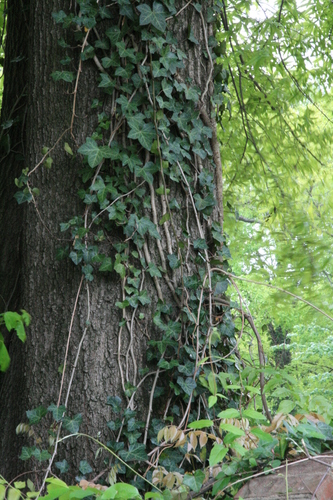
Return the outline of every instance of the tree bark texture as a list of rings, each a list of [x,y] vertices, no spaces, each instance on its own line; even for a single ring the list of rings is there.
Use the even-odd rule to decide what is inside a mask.
[[[116,273],[96,274],[93,283],[83,282],[79,293],[82,272],[69,259],[56,261],[56,249],[68,243],[69,233],[59,231],[60,224],[78,215],[83,215],[85,208],[77,194],[81,182],[77,175],[82,166],[82,157],[78,154],[73,158],[63,149],[66,141],[74,152],[94,130],[98,118],[91,108],[92,99],[96,98],[103,102],[102,110],[110,110],[111,102],[98,88],[98,72],[93,60],[83,61],[76,97],[75,117],[72,133],[69,129],[72,118],[75,80],[71,87],[62,82],[54,82],[49,74],[62,68],[59,62],[65,55],[57,40],[63,37],[68,41],[78,69],[80,49],[72,37],[54,23],[51,14],[60,10],[68,12],[75,10],[74,2],[55,0],[30,0],[23,11],[19,0],[8,0],[8,31],[6,47],[5,89],[2,122],[7,119],[17,99],[21,98],[14,114],[19,120],[9,131],[11,139],[10,149],[3,159],[0,172],[0,221],[1,227],[0,268],[1,272],[0,289],[2,309],[18,310],[22,307],[31,314],[32,320],[24,346],[12,335],[8,338],[11,363],[9,370],[1,376],[0,409],[0,473],[9,480],[32,466],[17,459],[27,438],[15,435],[15,427],[26,420],[25,411],[41,405],[57,404],[62,376],[59,366],[63,365],[67,344],[68,358],[60,404],[64,404],[71,373],[83,332],[87,328],[66,409],[71,416],[82,412],[83,421],[81,431],[94,436],[99,432],[107,439],[107,423],[111,418],[111,409],[106,404],[107,396],[124,395],[124,381],[136,387],[141,379],[139,369],[146,367],[147,340],[161,336],[151,319],[160,295],[178,311],[172,291],[181,281],[180,272],[169,272],[169,285],[165,279],[159,280],[160,291],[156,291],[156,282],[146,272],[143,287],[151,298],[151,304],[141,308],[145,318],[135,319],[131,328],[131,317],[121,329],[122,312],[114,303],[124,300],[123,282]],[[204,92],[210,76],[210,60],[203,56],[211,29],[192,6],[188,5],[178,16],[168,21],[181,49],[186,53],[185,68],[178,73],[180,81],[190,78]],[[33,174],[33,186],[41,191],[35,202],[18,206],[12,195],[16,192],[14,180],[25,166],[32,170],[41,160],[43,147],[52,147],[53,164],[50,170],[41,165]],[[65,458],[74,465],[71,470],[76,471],[80,460],[90,460],[96,473],[102,468],[101,459],[94,460],[96,445],[86,440],[72,439],[60,445],[57,461]],[[172,193],[181,206],[175,230],[178,238],[183,238],[184,228],[198,239],[200,235],[185,185],[178,185]],[[150,393],[154,379],[153,374],[148,376],[130,405],[138,409],[143,418],[147,416]],[[173,229],[168,222],[159,228],[164,255],[177,252]],[[163,266],[156,242],[150,237],[141,255]],[[119,227],[105,241],[105,253],[114,257],[112,244],[125,239]],[[166,212],[164,196],[155,196],[156,212],[159,218]],[[161,180],[156,174],[153,188],[145,185],[147,194],[153,195]],[[193,172],[193,181],[205,162],[198,157]],[[199,44],[188,42],[189,24]],[[52,417],[48,415],[42,435],[44,440]],[[9,62],[22,54],[25,59],[16,64]],[[177,1],[177,10],[184,8],[187,2]],[[109,26],[119,20],[108,19],[104,22]],[[206,222],[202,222],[202,231],[207,235]],[[209,92],[205,100],[209,116]],[[211,2],[204,2],[203,14]],[[17,155],[23,155],[24,161],[17,161]],[[147,216],[153,217],[151,209],[147,209]],[[117,141],[123,141],[121,131]],[[73,325],[69,339],[72,316]]]

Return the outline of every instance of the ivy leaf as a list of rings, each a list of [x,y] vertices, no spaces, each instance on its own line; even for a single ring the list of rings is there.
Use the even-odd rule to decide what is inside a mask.
[[[115,76],[118,76],[127,79],[129,79],[132,73],[134,66],[133,64],[127,64],[125,68],[121,67],[123,66],[118,66],[118,67],[115,72]]]
[[[112,271],[113,269],[112,261],[110,257],[106,257],[103,261],[100,267],[99,266],[99,271],[103,272],[108,271]]]
[[[79,466],[79,470],[83,475],[91,473],[93,469],[92,468],[86,460],[81,460]]]
[[[19,457],[20,459],[25,461],[26,460],[30,459],[32,455],[33,450],[34,452],[34,446],[33,448],[27,447],[22,447],[22,451],[20,456]]]
[[[112,45],[115,46],[117,42],[121,41],[122,35],[120,28],[117,26],[113,26],[106,30],[106,34],[107,36],[110,40]]]
[[[188,34],[188,40],[192,42],[197,45],[199,44],[198,40],[195,38],[191,25],[189,25]]]
[[[170,254],[167,256],[169,263],[169,267],[170,265],[171,269],[176,269],[180,267],[181,263],[180,261],[175,254]]]
[[[159,31],[164,32],[166,28],[166,24],[165,17],[166,17],[163,5],[157,2],[153,2],[153,8],[152,10],[148,4],[138,5],[137,9],[141,12],[139,22],[141,26],[151,24]]]
[[[19,191],[15,193],[14,197],[19,205],[25,202],[30,202],[32,199],[32,195],[26,187],[23,191]]]
[[[204,472],[200,470],[196,470],[194,474],[194,475],[186,473],[184,476],[183,480],[183,484],[184,484],[189,487],[191,491],[198,492],[199,492],[205,478],[205,476]]]
[[[54,81],[57,81],[62,80],[70,83],[71,82],[74,80],[74,76],[73,72],[65,71],[56,71],[50,74]]]
[[[211,194],[207,195],[205,198],[201,198],[201,197],[197,192],[194,196],[195,201],[195,205],[197,209],[197,210],[201,211],[207,208],[208,207],[214,206],[216,204],[216,200],[215,200],[213,195]]]
[[[203,238],[199,238],[193,241],[193,248],[195,249],[199,249],[203,250],[208,249],[208,246],[206,242]]]
[[[145,115],[139,114],[128,120],[128,124],[131,129],[128,135],[128,137],[133,139],[137,139],[144,148],[150,151],[155,138],[156,138],[156,132],[153,123],[145,123],[143,119]]]
[[[84,199],[84,203],[90,205],[96,202],[97,202],[97,196],[94,194],[86,194]]]
[[[64,428],[68,430],[71,434],[75,434],[79,432],[79,427],[82,421],[82,415],[80,414],[76,414],[73,419],[70,419],[70,417],[66,417],[66,415],[63,420],[63,424]]]
[[[195,102],[197,102],[199,99],[199,93],[197,89],[191,86],[189,87],[185,87],[185,96],[187,100],[191,100]]]
[[[60,23],[64,22],[67,16],[65,12],[62,10],[58,11],[60,12],[53,12],[52,15],[53,18],[57,24]]]
[[[130,49],[126,48],[126,46],[125,42],[121,41],[116,43],[116,47],[118,48],[119,56],[122,58],[128,58],[134,61],[135,61],[136,58],[134,49]]]
[[[214,296],[218,296],[223,294],[227,290],[228,286],[228,282],[227,279],[225,279],[217,282],[216,285],[214,292]]]
[[[166,212],[159,221],[159,225],[163,225],[166,222],[170,220],[170,216],[169,212]]]
[[[35,409],[26,411],[26,415],[29,421],[30,426],[31,425],[38,424],[42,418],[43,417],[46,415],[47,411],[43,406],[40,406],[36,408]]]
[[[167,97],[172,98],[172,92],[173,88],[172,84],[171,84],[164,78],[163,77],[162,84],[162,89],[164,93]]]
[[[46,450],[41,450],[37,448],[30,454],[35,457],[40,462],[48,460],[51,458],[51,454]]]
[[[126,274],[126,270],[125,266],[121,263],[120,262],[116,262],[114,266],[114,270],[119,274],[122,279],[124,278]]]
[[[107,402],[106,404],[111,406],[113,411],[113,412],[118,413],[121,411],[121,405],[122,401],[120,397],[118,396],[108,396],[107,398]]]
[[[129,5],[125,4],[126,5],[122,5],[119,11],[120,15],[125,16],[132,20],[132,21],[135,20],[135,15],[132,7],[129,3]]]
[[[143,305],[146,305],[151,303],[151,301],[146,290],[145,290],[141,292],[140,293],[138,297],[137,296],[139,302]]]
[[[117,67],[118,67],[120,63],[120,59],[118,54],[119,53],[115,52],[111,54],[110,57],[105,57],[101,59],[102,64],[104,68]]]
[[[69,465],[65,458],[64,460],[63,459],[61,462],[57,462],[56,461],[55,466],[59,469],[60,473],[64,473],[68,472],[69,468]]]
[[[157,266],[152,262],[150,262],[148,266],[148,272],[152,278],[153,277],[155,276],[161,279],[162,275]]]
[[[138,108],[138,104],[134,101],[133,103],[133,99],[130,103],[129,100],[123,95],[121,95],[116,101],[119,105],[120,103],[121,109],[123,114],[126,115],[132,112],[136,112]]]
[[[98,148],[104,158],[106,159],[110,159],[115,160],[119,158],[119,147],[116,145],[112,145],[112,143],[111,142],[111,147],[105,145]]]
[[[126,462],[133,461],[143,461],[148,460],[148,457],[145,450],[145,444],[135,443],[131,445],[130,444],[128,451],[126,450],[121,450],[119,453],[120,457]]]
[[[69,255],[70,258],[76,266],[77,265],[82,261],[82,257],[81,253],[80,255],[76,252],[72,251]]]
[[[157,165],[152,162],[148,162],[141,168],[135,168],[135,173],[138,177],[142,177],[145,180],[150,184],[153,184],[153,174],[160,170],[159,169],[158,165]]]
[[[145,235],[148,231],[151,236],[157,239],[161,239],[161,238],[157,230],[155,225],[151,220],[146,217],[137,220],[137,228],[138,232],[141,236]]]
[[[96,142],[95,140],[90,137],[86,138],[86,143],[81,146],[77,151],[87,157],[89,166],[92,168],[96,167],[103,159],[103,154]]]
[[[98,86],[99,88],[103,88],[112,90],[115,86],[115,82],[111,80],[111,79],[108,74],[102,73],[100,74],[101,78],[101,81]]]
[[[123,166],[124,166],[128,165],[131,171],[133,172],[133,171],[137,166],[141,166],[142,165],[142,161],[141,160],[137,155],[133,154],[129,156],[126,154],[124,154],[122,158],[122,162]]]
[[[52,412],[53,417],[56,422],[59,422],[62,418],[62,417],[66,410],[66,407],[63,405],[58,406],[52,403],[47,409],[47,411]]]
[[[177,380],[178,385],[179,385],[186,394],[190,396],[195,388],[197,386],[195,381],[191,377],[187,377],[185,381],[182,377],[178,377]]]

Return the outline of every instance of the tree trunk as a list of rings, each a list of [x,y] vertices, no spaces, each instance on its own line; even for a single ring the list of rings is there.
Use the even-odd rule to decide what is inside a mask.
[[[53,21],[52,12],[78,13],[73,1],[45,0],[42,5],[36,0],[31,0],[24,11],[17,0],[8,0],[8,30],[6,50],[5,88],[2,122],[6,121],[16,101],[20,99],[14,113],[18,120],[9,130],[10,150],[3,160],[0,173],[1,203],[0,218],[2,241],[0,251],[2,308],[12,310],[26,309],[32,318],[24,346],[12,333],[8,338],[11,363],[9,370],[1,377],[0,454],[1,474],[10,480],[32,465],[17,459],[27,438],[15,435],[16,426],[27,419],[25,412],[41,405],[66,404],[66,415],[82,414],[81,431],[95,437],[100,431],[102,440],[116,439],[117,433],[111,437],[106,425],[115,415],[106,404],[108,396],[121,396],[124,407],[138,410],[139,418],[151,420],[151,392],[158,385],[165,391],[167,386],[160,384],[156,361],[147,361],[148,340],[160,339],[163,333],[156,319],[156,307],[163,301],[171,306],[165,314],[166,320],[177,320],[190,300],[184,289],[184,282],[200,267],[207,273],[207,249],[194,248],[192,242],[207,239],[213,220],[222,222],[222,211],[219,203],[201,212],[194,207],[189,191],[190,183],[193,196],[203,188],[197,177],[206,170],[218,179],[218,192],[221,197],[220,175],[216,149],[216,129],[210,121],[212,86],[212,59],[206,53],[213,26],[206,21],[211,1],[203,2],[201,13],[183,0],[176,2],[176,14],[171,12],[166,24],[183,54],[184,67],[174,72],[174,78],[186,93],[198,86],[202,101],[193,99],[196,117],[189,121],[192,127],[202,119],[201,125],[211,125],[212,133],[206,132],[206,149],[213,152],[194,154],[191,150],[187,164],[174,160],[175,184],[168,170],[177,154],[171,150],[167,161],[164,181],[163,170],[153,172],[153,184],[135,168],[130,169],[125,180],[131,193],[140,183],[145,190],[137,210],[135,194],[117,191],[118,201],[108,195],[109,204],[121,210],[120,203],[125,202],[127,220],[135,214],[133,226],[107,217],[111,210],[87,201],[87,196],[96,194],[93,185],[99,178],[82,180],[80,172],[89,168],[78,150],[94,132],[98,124],[98,113],[105,112],[110,123],[94,137],[98,145],[108,145],[110,137],[120,123],[115,136],[123,152],[135,147],[142,166],[149,161],[159,163],[158,143],[144,148],[134,136],[128,138],[129,126],[119,121],[120,105],[114,102],[123,96],[129,99],[132,93],[118,87],[126,81],[116,74],[116,87],[107,94],[99,84],[106,72],[113,77],[116,67],[100,70],[101,59],[110,56],[109,48],[95,48],[95,58],[86,54],[81,61],[81,48],[86,41],[92,45],[112,26],[122,27],[131,21],[117,5],[110,6],[111,18],[105,17],[96,27],[82,26],[65,30]],[[147,51],[139,62],[146,68],[147,80],[138,64],[135,72],[142,81],[135,92],[140,108],[132,114],[145,113],[152,101],[156,112],[163,109],[159,116],[152,116],[144,122],[159,125],[163,115],[170,117],[172,113],[160,103],[168,100],[157,77],[154,90],[150,76],[156,55]],[[56,461],[68,459],[73,480],[81,460],[88,460],[96,474],[102,469],[104,456],[95,459],[96,444],[86,439],[70,439],[59,445]],[[92,282],[88,266],[98,269],[98,262],[87,259],[75,266],[73,260],[95,244],[101,239],[99,252],[116,263],[114,271],[94,272]],[[29,170],[27,198],[33,192],[30,202],[19,206],[12,196],[17,190],[13,180],[20,176],[23,167]],[[113,179],[121,161],[104,158],[92,172],[105,180],[108,174]],[[123,302],[135,294],[133,267],[140,269],[139,295],[146,290],[150,304],[140,301],[132,308]],[[126,48],[146,49],[136,32],[123,31]],[[51,72],[73,70],[73,83],[52,80]],[[49,412],[43,427],[35,431],[45,443],[53,415]],[[171,212],[167,205],[172,198],[181,209],[172,209],[172,220],[159,224],[161,217]],[[181,344],[191,343],[185,322],[182,318]],[[60,225],[76,217],[82,218],[67,231],[60,232]],[[73,259],[56,260],[59,247],[67,249]],[[180,139],[192,131],[188,128],[182,133],[174,120],[172,133]],[[159,128],[159,140],[164,153],[168,148],[168,139]],[[140,233],[138,223],[145,217],[154,224]],[[170,254],[183,259],[180,268],[168,264]],[[88,235],[76,232],[80,223],[83,229],[92,226]],[[73,60],[67,68],[60,63],[67,55]],[[161,418],[167,407],[152,408]],[[125,67],[130,56],[121,55],[120,64]],[[22,55],[26,58],[16,65],[10,61]],[[149,374],[141,384],[144,374],[139,371],[148,367]],[[58,42],[62,37],[69,46],[65,50]],[[94,224],[94,219],[101,210],[100,225]],[[50,148],[42,164],[43,148]],[[168,202],[165,194],[165,187],[171,190]],[[81,198],[77,193],[81,188],[87,191]],[[52,157],[52,168],[47,168],[48,157]],[[211,324],[202,327],[208,336]],[[24,162],[17,162],[17,155],[24,155]],[[150,205],[141,201],[150,196]],[[101,107],[92,106],[94,98]],[[136,20],[140,13],[133,7]],[[150,23],[140,28],[152,29]],[[43,467],[35,462],[36,470]],[[164,392],[165,405],[168,392]],[[98,236],[100,226],[103,234]]]

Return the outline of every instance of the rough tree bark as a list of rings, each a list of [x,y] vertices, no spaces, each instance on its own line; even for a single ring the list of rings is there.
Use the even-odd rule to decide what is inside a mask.
[[[71,415],[81,412],[83,417],[82,431],[92,435],[106,432],[106,423],[110,418],[110,408],[105,403],[108,395],[124,395],[119,366],[119,360],[125,377],[133,386],[140,380],[139,369],[146,366],[147,339],[160,336],[152,321],[152,314],[158,298],[154,282],[146,272],[144,287],[150,296],[155,297],[150,304],[144,307],[145,318],[136,322],[132,335],[126,325],[119,334],[119,323],[123,312],[114,304],[123,298],[122,281],[116,273],[99,275],[89,285],[89,295],[84,281],[79,295],[81,271],[69,260],[56,261],[56,249],[63,244],[69,233],[60,233],[59,224],[84,213],[85,208],[76,193],[81,184],[76,174],[82,166],[82,158],[79,154],[73,159],[63,148],[67,141],[75,152],[96,125],[96,118],[90,107],[93,97],[104,101],[104,110],[110,109],[110,103],[98,88],[98,72],[92,59],[83,63],[84,67],[79,79],[73,132],[69,131],[73,109],[73,97],[66,84],[52,81],[49,74],[59,69],[59,61],[65,55],[56,41],[67,34],[53,21],[51,14],[60,10],[67,12],[75,10],[74,2],[55,0],[26,0],[24,11],[19,0],[8,0],[8,31],[6,47],[5,88],[2,122],[8,119],[12,110],[17,122],[7,131],[11,140],[10,149],[2,159],[0,174],[0,230],[1,238],[0,255],[1,277],[0,281],[1,309],[18,310],[23,307],[33,317],[26,344],[22,345],[14,336],[7,337],[11,359],[10,369],[1,378],[0,409],[0,473],[11,480],[28,466],[18,458],[25,439],[15,434],[16,425],[26,420],[25,411],[40,405],[57,404],[61,379],[59,366],[63,364],[73,311],[74,321],[69,344],[69,355],[61,400],[63,404],[77,350],[84,330],[88,326],[68,403],[68,410]],[[207,40],[213,29],[204,20],[205,11],[211,2],[202,2],[203,16],[184,0],[176,2],[177,10],[185,7],[178,16],[168,21],[181,49],[186,53],[185,68],[178,73],[181,81],[189,76],[202,91],[207,91],[205,120],[210,115],[208,82],[211,75],[211,62],[206,56]],[[25,166],[31,170],[41,160],[43,146],[52,147],[53,168],[39,167],[34,173],[33,185],[41,191],[36,201],[19,207],[13,197],[15,190],[14,180]],[[58,459],[65,458],[73,463],[93,457],[97,447],[88,441],[73,440],[62,446]],[[195,216],[183,185],[174,192],[184,211],[188,208],[187,230],[200,237]],[[154,379],[154,374],[146,379],[145,389],[137,393],[134,403],[143,416],[147,415],[150,391]],[[159,229],[164,255],[175,252],[175,237],[169,224],[168,231],[172,241],[167,240],[165,229]],[[178,310],[167,282],[162,279],[160,293]],[[155,242],[148,240],[150,256],[159,265],[163,265]],[[105,247],[110,254],[111,243],[120,239],[119,234],[110,234]],[[156,202],[158,215],[165,212],[162,196]],[[188,42],[188,25],[192,29],[198,44]],[[182,215],[175,233],[180,237],[184,229]],[[181,277],[175,273],[170,279],[174,288]],[[78,66],[80,48],[74,48],[73,53]],[[25,58],[19,63],[10,62],[20,56]],[[214,213],[215,220],[221,218],[217,207]],[[92,458],[97,472],[101,465]],[[207,237],[207,228],[203,223],[202,230]],[[157,175],[155,189],[160,183]],[[106,24],[118,21],[107,19]],[[79,303],[75,311],[76,296]],[[18,155],[25,159],[19,162]],[[152,218],[149,208],[146,213]]]

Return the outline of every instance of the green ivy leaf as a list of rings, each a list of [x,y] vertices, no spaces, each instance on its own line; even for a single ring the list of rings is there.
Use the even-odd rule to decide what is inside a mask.
[[[53,418],[56,422],[58,422],[62,419],[63,415],[66,411],[66,407],[63,405],[58,406],[52,403],[47,409],[47,411],[52,412]]]
[[[118,396],[108,396],[107,398],[107,402],[106,404],[111,406],[114,413],[119,413],[121,410],[122,399]]]
[[[71,418],[65,416],[63,420],[63,424],[64,428],[68,430],[71,434],[75,434],[79,432],[79,427],[82,422],[82,415],[80,414],[76,414],[73,419],[69,419]]]
[[[181,377],[178,377],[177,379],[177,383],[182,389],[186,394],[190,396],[196,387],[197,386],[195,381],[191,377],[187,377],[185,380]]]
[[[186,473],[184,476],[183,480],[183,484],[184,484],[189,487],[191,491],[198,492],[199,492],[205,478],[205,476],[204,472],[200,470],[196,470],[194,474],[194,475]]]
[[[111,143],[111,146],[103,146],[99,147],[99,151],[100,151],[103,157],[103,158],[108,159],[114,160],[119,159],[119,149],[118,145],[114,144]]]
[[[145,179],[149,184],[153,184],[153,174],[160,170],[159,169],[158,165],[152,162],[148,162],[141,168],[135,167],[135,174],[139,177],[141,177]]]
[[[137,139],[144,148],[150,151],[153,143],[156,136],[156,132],[153,123],[144,123],[144,117],[141,113],[137,115],[128,119],[128,124],[131,130],[128,135],[128,137],[133,139]]]
[[[101,60],[103,67],[107,69],[111,67],[118,67],[120,63],[120,59],[118,54],[119,53],[115,52],[111,54],[110,57],[105,57],[101,59]]]
[[[35,409],[26,411],[26,415],[29,421],[29,424],[32,425],[38,424],[42,418],[46,415],[47,411],[43,406],[40,406],[36,408]]]
[[[86,140],[85,144],[82,145],[77,151],[87,157],[89,166],[92,168],[96,167],[103,159],[103,154],[96,142],[95,140],[90,137],[89,136]]]
[[[115,87],[115,82],[111,80],[111,79],[108,74],[102,73],[100,74],[101,78],[101,81],[98,86],[100,88],[111,90]]]
[[[121,41],[116,43],[116,47],[118,48],[119,56],[122,58],[128,58],[131,60],[135,61],[136,58],[134,49],[130,49],[126,48],[126,46],[125,42]]]
[[[68,472],[69,468],[69,465],[65,458],[61,462],[57,462],[56,461],[55,466],[59,469],[60,473],[64,473]]]
[[[151,220],[146,217],[137,220],[137,229],[138,233],[142,236],[144,236],[147,232],[148,231],[151,236],[157,239],[161,239],[161,238],[157,230],[155,225]]]
[[[58,11],[60,12],[53,12],[52,15],[53,18],[57,24],[60,23],[64,22],[67,16],[65,12],[62,10]]]
[[[122,279],[126,276],[126,270],[125,266],[121,263],[120,262],[116,262],[114,266],[114,270],[119,274]]]
[[[86,460],[81,460],[79,466],[79,470],[83,475],[91,473],[93,469],[92,468]]]
[[[112,272],[113,268],[112,261],[110,257],[106,257],[103,261],[100,267],[99,266],[99,271],[104,272],[108,271]]]
[[[170,220],[170,216],[169,212],[166,212],[159,221],[159,225],[163,225],[166,222]]]
[[[19,205],[20,204],[27,202],[30,202],[32,199],[32,195],[26,187],[23,191],[19,191],[14,194],[14,197]]]
[[[208,246],[205,240],[201,238],[200,238],[193,241],[193,248],[196,249],[200,249],[205,250],[203,249],[208,249]]]
[[[74,79],[74,74],[73,72],[65,71],[56,71],[50,74],[54,81],[64,80],[63,81],[71,83]]]
[[[110,40],[112,45],[115,46],[117,42],[120,42],[122,35],[120,28],[117,26],[112,26],[105,31],[106,35]]]
[[[69,254],[70,259],[72,260],[75,265],[78,265],[82,260],[82,255],[80,255],[77,253],[73,251]]]
[[[115,72],[115,76],[118,76],[123,78],[128,79],[131,77],[134,67],[134,65],[132,64],[127,64],[125,68],[121,66],[118,66]]]
[[[121,450],[119,453],[120,457],[126,462],[133,461],[143,461],[148,460],[148,457],[145,450],[145,445],[140,443],[135,443],[131,445],[130,444],[128,451],[126,450]]]
[[[35,447],[29,448],[31,447],[22,447],[22,451],[20,456],[19,457],[20,459],[25,461],[26,460],[30,459],[32,455],[32,451],[33,452]]]
[[[152,262],[150,262],[148,266],[148,270],[147,270],[151,277],[153,277],[155,276],[159,278],[162,278],[162,275],[157,266]]]
[[[138,298],[138,299],[142,305],[146,305],[151,303],[151,301],[146,290],[145,290],[141,292],[140,291]]]
[[[195,38],[191,25],[189,25],[188,34],[188,40],[197,45],[199,44],[198,40]]]
[[[172,269],[176,269],[180,267],[181,263],[181,262],[177,257],[175,254],[170,254],[167,256],[168,262],[169,260],[169,265],[171,268]]]
[[[139,22],[141,26],[151,24],[159,31],[164,32],[166,28],[166,23],[165,18],[166,16],[163,5],[157,2],[153,2],[153,9],[151,9],[149,5],[146,4],[140,5],[136,8],[141,12]]]
[[[40,462],[48,460],[51,458],[51,454],[46,450],[41,450],[37,448],[33,450],[31,454],[33,456]]]
[[[172,99],[172,95],[173,87],[171,83],[170,83],[164,78],[162,81],[162,89],[165,95],[171,99]]]

